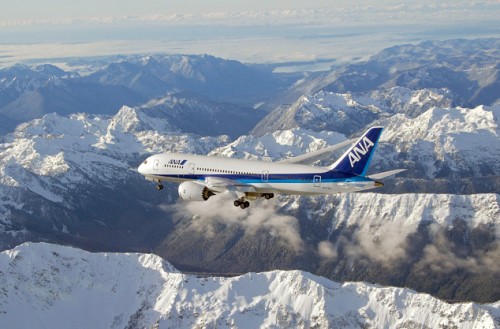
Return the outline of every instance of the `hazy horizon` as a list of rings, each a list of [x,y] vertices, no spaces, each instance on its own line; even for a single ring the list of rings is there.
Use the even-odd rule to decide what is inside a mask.
[[[343,62],[372,55],[392,45],[425,41],[464,38],[500,37],[500,29],[496,21],[500,11],[500,3],[493,1],[480,1],[472,3],[461,1],[446,1],[436,5],[429,1],[402,4],[391,1],[384,1],[374,6],[367,1],[339,2],[333,7],[327,1],[299,2],[274,1],[270,4],[263,2],[237,4],[221,0],[201,5],[189,2],[166,4],[162,1],[152,0],[145,6],[134,0],[122,2],[111,0],[102,4],[93,0],[85,4],[48,1],[26,0],[6,5],[0,16],[0,68],[17,63],[55,61],[59,58],[158,53],[183,54],[207,54],[248,63],[268,63],[334,61]]]

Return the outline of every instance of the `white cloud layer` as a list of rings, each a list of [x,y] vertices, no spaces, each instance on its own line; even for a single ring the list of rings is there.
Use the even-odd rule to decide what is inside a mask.
[[[285,243],[287,247],[299,252],[303,249],[304,243],[300,234],[300,230],[297,218],[287,215],[280,215],[277,211],[277,206],[274,200],[259,200],[251,203],[250,207],[244,210],[232,205],[233,197],[228,194],[222,194],[203,202],[185,202],[179,201],[176,205],[172,206],[176,213],[180,215],[189,217],[189,228],[211,239],[214,235],[214,228],[220,224],[229,225],[235,225],[244,230],[245,234],[254,235],[258,230],[262,229],[266,231],[271,235],[276,237]]]
[[[372,55],[385,48],[397,44],[457,38],[498,37],[500,33],[497,20],[500,15],[500,1],[444,1],[437,3],[433,1],[405,2],[384,1],[376,4],[370,1],[339,1],[333,6],[327,1],[312,1],[309,8],[284,1],[256,4],[243,3],[236,5],[216,1],[189,7],[172,2],[165,6],[165,1],[153,1],[146,6],[131,2],[124,3],[111,0],[98,7],[93,0],[89,3],[84,9],[72,4],[72,11],[64,14],[64,8],[53,10],[54,3],[46,1],[34,2],[30,11],[21,10],[17,2],[12,2],[3,7],[0,13],[0,38],[2,45],[0,52],[0,68],[28,60],[125,54],[173,53],[194,54],[208,54],[249,63],[273,63],[326,60],[348,61]],[[28,16],[29,12],[37,12],[36,17]]]
[[[429,23],[437,22],[441,24],[446,24],[452,22],[475,22],[487,20],[495,21],[498,17],[500,6],[499,1],[444,1],[437,3],[433,1],[427,1],[396,3],[389,1],[375,3],[367,1],[357,1],[331,6],[304,8],[296,8],[293,4],[283,5],[283,9],[271,9],[265,5],[263,10],[251,9],[238,11],[231,7],[223,6],[215,6],[208,8],[203,12],[196,11],[186,12],[175,12],[180,9],[173,6],[169,8],[163,6],[154,11],[152,6],[148,13],[132,8],[126,14],[118,10],[120,14],[106,15],[96,9],[87,15],[69,14],[61,17],[55,13],[51,14],[45,14],[43,18],[31,18],[25,15],[8,16],[9,6],[3,8],[5,17],[0,21],[0,27],[9,27],[39,25],[61,25],[90,23],[91,24],[142,24],[146,23],[169,24],[204,25],[208,24],[237,26],[244,25],[254,26],[259,25],[335,25],[349,26],[358,25],[379,25]]]

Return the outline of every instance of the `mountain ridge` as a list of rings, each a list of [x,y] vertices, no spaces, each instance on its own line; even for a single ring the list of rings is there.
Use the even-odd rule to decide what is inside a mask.
[[[341,142],[348,137],[340,133],[297,128],[260,136],[243,136],[233,141],[228,136],[206,137],[183,132],[164,115],[150,107],[123,107],[113,116],[78,114],[67,116],[51,114],[21,125],[0,145],[0,179],[2,183],[0,220],[3,248],[8,248],[27,240],[77,244],[91,250],[155,251],[182,269],[224,271],[300,268],[339,280],[357,279],[417,288],[447,299],[491,301],[500,293],[494,286],[498,270],[483,266],[500,251],[495,244],[495,212],[487,213],[481,210],[499,206],[493,178],[483,177],[482,195],[456,195],[462,179],[469,179],[480,163],[483,167],[477,174],[497,173],[498,107],[478,107],[474,109],[433,107],[435,100],[448,102],[429,91],[410,92],[400,89],[374,99],[364,97],[362,102],[373,109],[380,99],[393,99],[402,94],[406,100],[399,103],[411,113],[388,112],[384,119],[389,123],[373,161],[373,173],[400,166],[411,169],[410,173],[388,183],[386,194],[307,198],[279,197],[271,203],[258,202],[245,213],[221,196],[202,204],[186,204],[177,202],[176,186],[170,185],[160,194],[134,170],[147,155],[166,151],[229,156],[251,159],[277,160]],[[395,215],[402,228],[407,217],[406,208],[418,211],[412,215],[426,219],[397,234],[400,238],[394,246],[400,255],[409,255],[408,262],[396,257],[385,259],[367,252],[385,246],[376,239],[395,241],[384,234],[368,237],[365,244],[359,243],[367,227],[356,222],[346,222],[332,228],[328,219],[355,216],[376,219],[386,213]],[[432,191],[428,183],[434,177],[450,177],[451,173],[436,175],[446,167],[452,168],[458,180],[451,190]],[[437,265],[439,250],[453,261],[450,268],[435,267],[436,281],[425,278],[420,270],[422,264]],[[464,143],[471,135],[492,143],[488,152]],[[460,281],[466,281],[473,287],[489,287],[488,291],[477,294],[455,286]],[[405,105],[412,99],[426,109],[418,114]],[[320,97],[346,102],[346,96],[323,92]],[[419,132],[413,123],[420,121],[430,123],[433,128]],[[444,154],[444,164],[419,160],[436,158],[436,154]],[[402,269],[400,274],[386,275],[388,265]],[[391,194],[391,183],[399,193],[413,191],[413,196]],[[469,225],[468,220],[481,217],[484,225]],[[438,222],[448,212],[455,216],[446,223]],[[419,186],[433,194],[416,193],[415,186]],[[384,203],[399,205],[403,210],[384,207]],[[332,154],[321,160],[329,164],[336,155]],[[451,280],[440,282],[451,271],[454,275]],[[211,232],[212,239],[200,233]],[[421,169],[413,164],[428,164]],[[469,151],[476,156],[463,157]],[[394,232],[394,227],[388,227],[386,232]],[[376,205],[369,207],[373,200],[378,200]],[[350,248],[358,253],[345,252]]]
[[[120,328],[125,327],[169,327],[188,328],[214,325],[224,327],[249,325],[254,327],[275,325],[290,327],[330,327],[349,328],[363,325],[367,326],[395,328],[405,326],[453,326],[457,328],[474,328],[480,325],[486,328],[494,328],[499,322],[498,304],[482,305],[472,303],[458,304],[449,304],[404,288],[387,288],[363,283],[337,283],[301,271],[254,273],[232,278],[198,278],[177,272],[171,265],[154,255],[138,254],[94,254],[73,248],[43,244],[25,244],[0,254],[0,267],[10,272],[8,277],[1,271],[2,293],[0,297],[0,324],[7,326],[26,326],[44,324],[53,328],[71,326],[75,328],[100,327]]]
[[[184,270],[233,272],[281,269],[300,269],[340,281],[360,280],[417,289],[447,300],[489,302],[499,300],[498,235],[499,186],[498,104],[471,106],[451,87],[422,89],[419,83],[376,90],[336,92],[324,90],[295,96],[296,106],[282,105],[287,100],[277,95],[289,95],[286,82],[291,76],[278,75],[277,89],[267,90],[275,96],[265,105],[267,95],[258,95],[242,107],[216,101],[192,91],[174,92],[130,106],[118,106],[106,114],[70,113],[78,107],[64,109],[64,114],[50,113],[18,125],[14,131],[0,138],[0,248],[9,249],[26,241],[45,241],[76,246],[95,251],[153,251]],[[279,160],[334,144],[357,136],[370,125],[385,125],[386,129],[372,163],[372,173],[398,168],[409,169],[395,178],[384,180],[386,186],[376,193],[319,197],[278,196],[270,201],[258,200],[244,213],[232,206],[232,201],[222,195],[200,204],[178,202],[177,185],[168,183],[162,193],[137,173],[136,168],[149,155],[162,152],[180,152],[228,156],[250,159]],[[109,72],[111,87],[145,89],[153,82],[145,73],[170,66],[147,62],[148,56],[123,56],[111,61],[123,63],[114,66],[123,76]],[[447,53],[441,49],[438,57],[433,57],[430,44],[392,48],[390,64],[410,72],[405,77],[421,79],[426,71],[403,66],[414,56],[425,55],[423,61],[437,61]],[[290,111],[289,121],[270,120],[261,126],[262,134],[247,134],[254,122],[239,121],[226,130],[231,121],[245,118],[243,111],[263,111],[276,101],[282,110]],[[46,66],[37,83],[27,82],[25,91],[32,96],[49,88],[62,95],[72,77]],[[205,79],[191,62],[193,58],[208,66],[213,58],[177,56],[182,59],[173,70],[187,79]],[[302,78],[291,92],[328,85],[312,77],[336,78],[328,74],[295,74],[293,79]],[[462,46],[445,61],[456,60],[450,68],[459,68],[467,46]],[[432,79],[446,83],[446,70],[433,70]],[[330,154],[314,163],[329,166],[338,154]],[[482,49],[478,69],[497,58],[485,58]],[[477,82],[482,70],[464,72]],[[109,63],[98,61],[95,65],[102,74]],[[203,124],[204,119],[214,124],[213,135],[205,136],[211,125]],[[469,68],[474,62],[466,58],[462,68]],[[238,118],[223,118],[225,112],[235,114]],[[495,80],[489,76],[484,86],[490,86]],[[83,112],[93,112],[80,103]],[[241,95],[258,89],[246,89]]]

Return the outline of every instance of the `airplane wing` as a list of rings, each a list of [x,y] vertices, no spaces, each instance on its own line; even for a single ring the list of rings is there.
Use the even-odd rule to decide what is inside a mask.
[[[217,177],[207,177],[204,182],[207,187],[213,192],[218,193],[229,192],[233,194],[238,198],[245,196],[245,193],[257,192],[254,186],[229,179]]]
[[[328,153],[333,152],[346,146],[353,144],[356,140],[357,139],[350,139],[352,140],[347,140],[338,144],[321,149],[316,151],[310,152],[305,154],[290,158],[279,161],[276,162],[278,163],[299,163],[319,156],[325,153]]]
[[[382,179],[389,176],[394,175],[407,170],[408,169],[395,169],[397,170],[393,170],[375,174],[367,176],[367,177],[371,179],[376,180]]]

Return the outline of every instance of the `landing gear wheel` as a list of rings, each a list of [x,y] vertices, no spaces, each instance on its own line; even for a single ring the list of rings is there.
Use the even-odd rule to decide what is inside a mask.
[[[156,186],[157,191],[158,190],[162,190],[163,189],[163,185],[161,184],[160,184]]]
[[[240,200],[235,200],[233,203],[235,207],[240,207],[242,209],[248,208],[250,205],[251,204],[247,201],[244,201],[244,199],[238,199]]]

